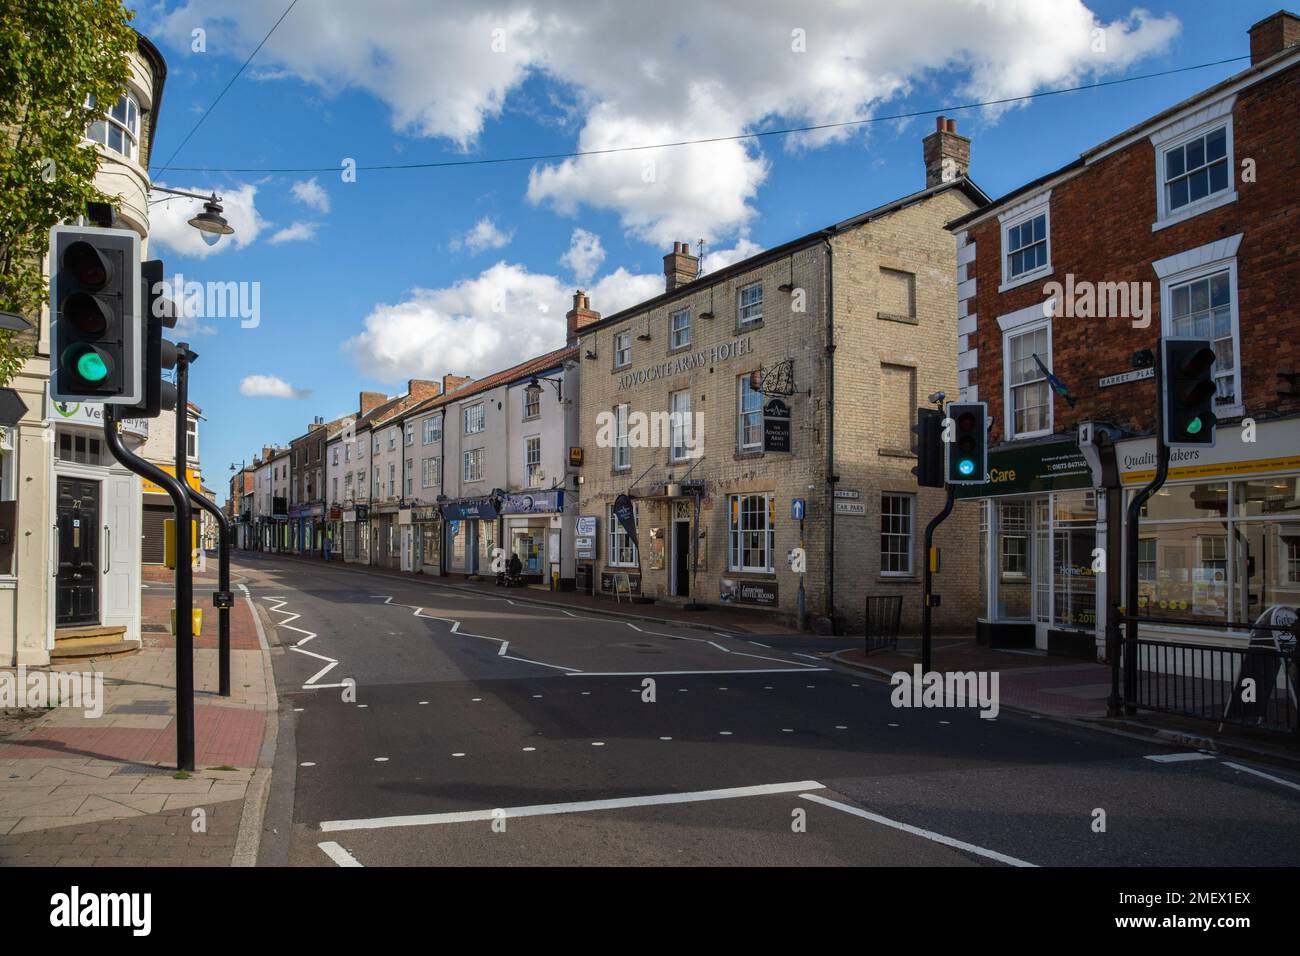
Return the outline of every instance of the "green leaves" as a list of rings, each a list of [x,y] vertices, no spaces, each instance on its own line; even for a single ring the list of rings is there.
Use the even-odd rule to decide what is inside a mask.
[[[129,24],[132,15],[116,0],[0,0],[0,310],[23,314],[36,326],[48,291],[41,264],[48,245],[48,229],[85,213],[87,201],[112,202],[93,186],[99,161],[95,149],[82,143],[86,127],[100,110],[88,111],[86,103],[113,104],[126,89],[136,36]],[[10,381],[32,349],[36,332],[19,334],[0,333],[0,386]]]

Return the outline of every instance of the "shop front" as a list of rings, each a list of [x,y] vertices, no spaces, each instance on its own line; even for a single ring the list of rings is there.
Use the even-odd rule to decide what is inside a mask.
[[[343,512],[340,507],[332,506],[327,513],[327,521],[325,526],[324,555],[327,560],[336,560],[340,558],[343,538],[343,522],[342,518]]]
[[[369,506],[365,504],[360,504],[351,509],[344,510],[342,514],[342,557],[345,562],[352,563],[368,564],[370,538],[369,521],[370,517]]]
[[[373,565],[394,569],[400,568],[400,545],[398,527],[399,510],[397,504],[383,504],[375,506],[371,514],[371,557]]]
[[[493,549],[497,547],[496,536],[498,511],[493,499],[482,497],[452,501],[442,504],[441,511],[444,523],[444,546],[446,557],[446,568],[449,573],[472,575],[486,574],[490,569]]]
[[[978,642],[996,647],[1030,647],[1084,659],[1094,659],[1101,622],[1098,617],[1098,593],[1104,593],[1104,564],[1097,563],[1094,550],[1104,546],[1105,526],[1089,466],[1072,440],[1003,447],[990,452],[988,484],[958,489],[957,498],[980,499]]]
[[[411,525],[413,529],[414,570],[426,575],[442,575],[442,519],[437,507],[415,507],[410,510]]]
[[[567,574],[563,573],[564,566],[572,567],[572,556],[563,553],[565,494],[562,489],[541,492],[510,494],[503,499],[504,531],[507,551],[520,559],[524,581],[558,587],[561,581],[572,579],[572,570]]]

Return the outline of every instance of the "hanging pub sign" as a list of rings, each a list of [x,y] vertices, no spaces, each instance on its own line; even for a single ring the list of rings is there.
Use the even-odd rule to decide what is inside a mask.
[[[764,405],[763,416],[763,446],[765,452],[791,452],[791,412],[786,403],[779,398],[773,398]]]
[[[614,518],[622,525],[633,544],[637,545],[636,521],[634,508],[631,497],[626,494],[620,494],[616,498],[612,508]]]
[[[369,504],[357,504],[355,510],[356,520],[360,522],[368,521],[369,517]]]

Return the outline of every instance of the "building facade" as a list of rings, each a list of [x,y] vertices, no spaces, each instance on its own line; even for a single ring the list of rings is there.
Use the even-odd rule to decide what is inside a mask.
[[[1282,12],[1252,27],[1250,67],[1093,148],[1070,164],[951,224],[958,240],[959,370],[963,398],[988,402],[993,420],[989,484],[977,492],[981,519],[979,614],[982,640],[1095,657],[1102,647],[1111,574],[1117,591],[1125,554],[1108,544],[1107,530],[1121,526],[1132,491],[1150,481],[1155,471],[1156,392],[1151,368],[1134,368],[1134,352],[1158,349],[1162,335],[1209,338],[1215,352],[1217,442],[1214,448],[1173,449],[1168,482],[1146,505],[1140,522],[1138,610],[1153,620],[1143,633],[1209,643],[1235,639],[1213,625],[1248,625],[1273,606],[1300,604],[1300,316],[1288,294],[1300,290],[1300,264],[1294,252],[1294,216],[1300,197],[1300,139],[1293,135],[1300,90],[1300,19]],[[1077,426],[1092,420],[1115,428],[1119,486],[1103,489],[1078,450]],[[1068,401],[1051,386],[1049,371],[1069,389]],[[1158,622],[1205,621],[1206,627]]]

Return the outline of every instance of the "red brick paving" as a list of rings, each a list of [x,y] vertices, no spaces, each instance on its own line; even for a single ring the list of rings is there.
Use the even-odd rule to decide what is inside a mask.
[[[236,650],[256,650],[260,647],[249,603],[240,595],[236,595],[234,607],[230,609],[230,647]],[[170,627],[170,611],[174,604],[174,595],[143,592],[142,597],[142,623]],[[203,608],[202,635],[193,643],[196,648],[216,649],[218,642],[218,612],[205,597],[206,603],[200,604],[197,597],[194,606]],[[144,647],[175,647],[174,639],[168,630],[163,632],[146,630],[142,635]]]

